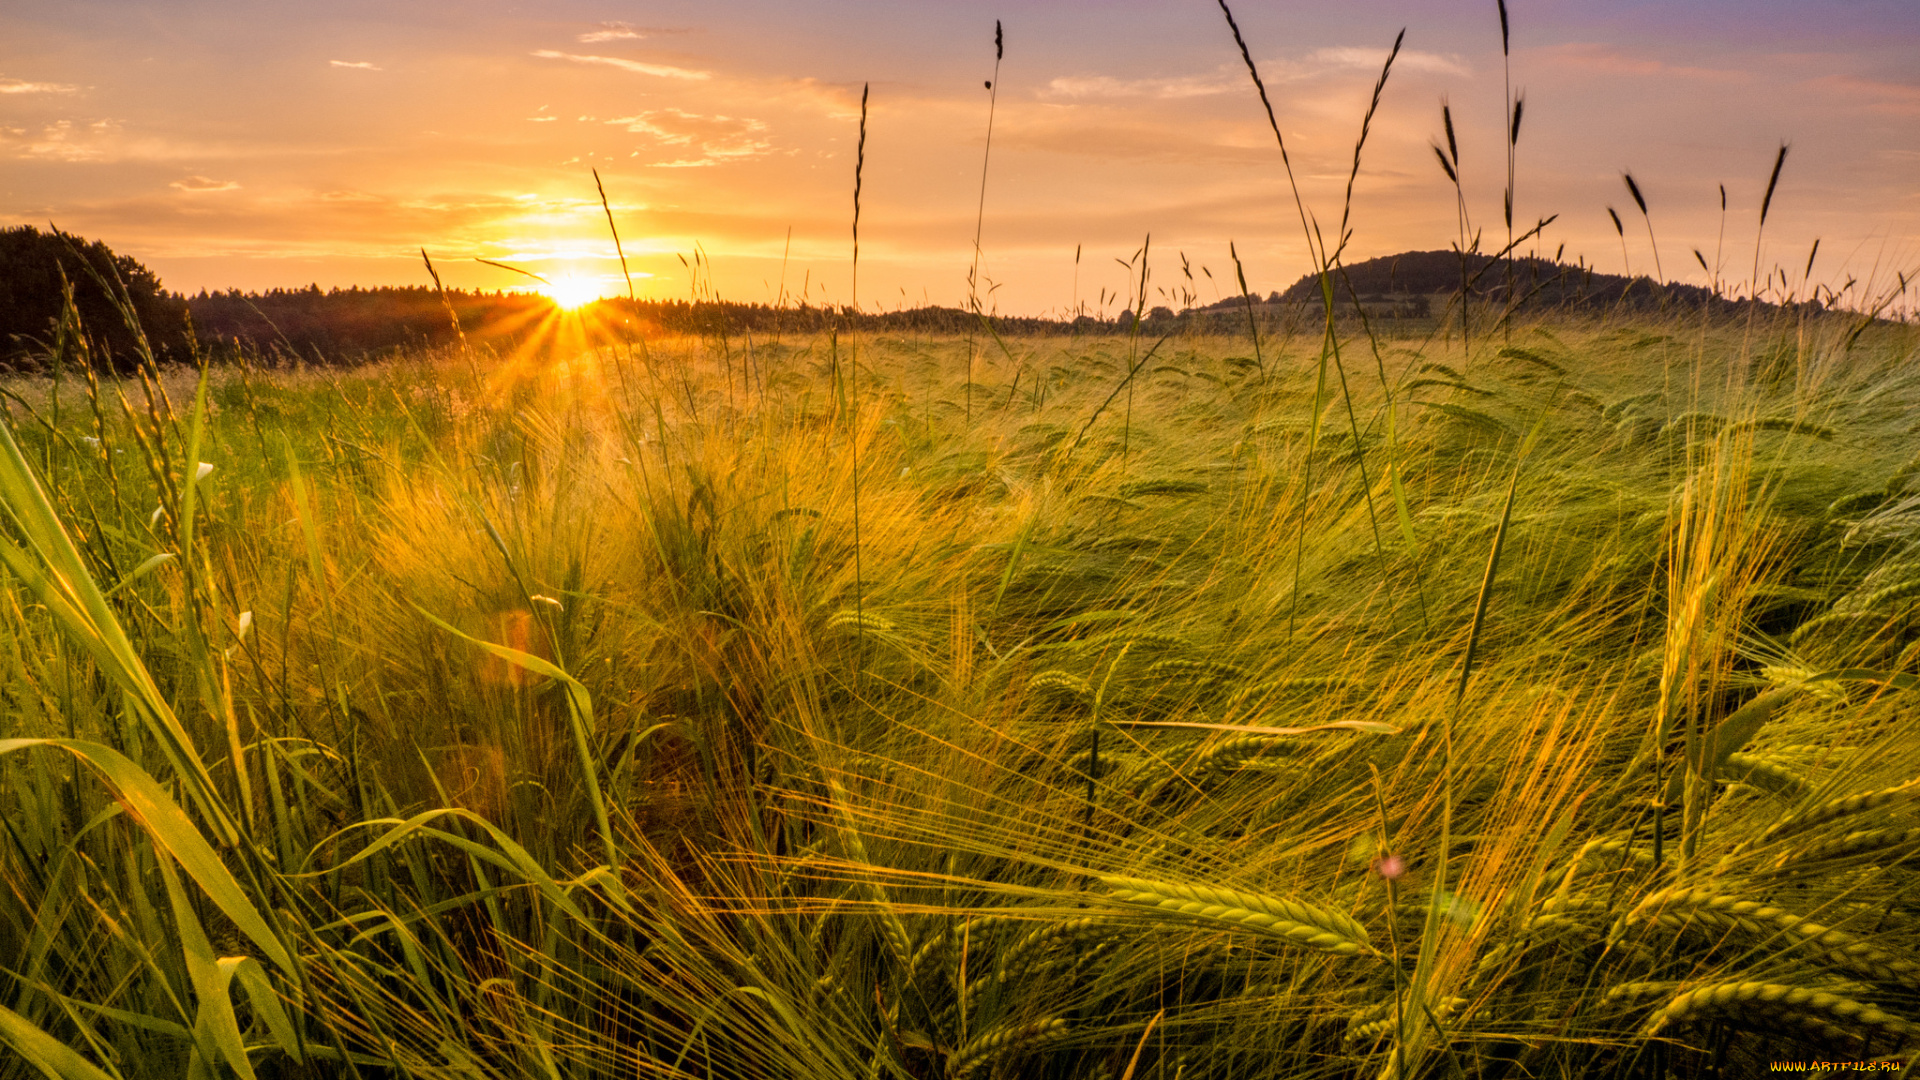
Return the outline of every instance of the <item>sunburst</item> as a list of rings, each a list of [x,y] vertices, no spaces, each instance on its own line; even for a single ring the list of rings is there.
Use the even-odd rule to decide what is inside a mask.
[[[544,284],[540,291],[549,297],[558,307],[568,310],[575,310],[601,298],[599,288],[592,281],[570,276],[556,277]]]

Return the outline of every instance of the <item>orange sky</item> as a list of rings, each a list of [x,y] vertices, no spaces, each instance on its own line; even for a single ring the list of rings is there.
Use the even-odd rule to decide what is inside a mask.
[[[1124,260],[1152,233],[1155,304],[1231,293],[1233,240],[1255,290],[1282,288],[1308,269],[1300,228],[1265,118],[1217,7],[1204,3],[742,3],[197,3],[19,0],[0,12],[0,221],[63,227],[143,259],[175,290],[426,283],[417,248],[430,251],[450,284],[494,288],[526,283],[478,257],[624,292],[589,169],[601,170],[642,295],[770,301],[804,287],[814,302],[849,300],[849,219],[860,84],[872,82],[858,300],[868,308],[964,301],[980,192],[996,16],[1007,24],[981,241],[991,304],[1008,313],[1058,313],[1125,289]],[[1512,78],[1528,102],[1518,149],[1517,220],[1560,214],[1544,245],[1618,272],[1624,256],[1605,207],[1622,211],[1632,270],[1652,271],[1655,251],[1619,177],[1630,168],[1647,195],[1665,276],[1704,283],[1693,249],[1742,282],[1752,269],[1758,202],[1779,141],[1793,145],[1767,227],[1763,262],[1799,279],[1815,236],[1823,241],[1812,277],[1835,286],[1920,266],[1920,6],[1905,0],[1514,4]],[[1355,189],[1353,258],[1447,245],[1459,235],[1453,195],[1430,150],[1443,97],[1453,102],[1473,224],[1501,237],[1503,85],[1495,4],[1369,1],[1329,6],[1242,2],[1237,14],[1267,81],[1310,209],[1332,230],[1366,98],[1394,33],[1408,29]],[[1722,240],[1718,183],[1730,202]]]

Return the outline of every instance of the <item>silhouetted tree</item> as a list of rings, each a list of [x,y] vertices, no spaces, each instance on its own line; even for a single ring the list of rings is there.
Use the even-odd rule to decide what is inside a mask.
[[[93,346],[89,351],[95,363],[129,370],[139,357],[136,334],[116,298],[128,304],[159,361],[189,359],[190,353],[186,302],[164,291],[157,275],[133,258],[115,254],[104,242],[90,241],[56,230],[44,233],[31,226],[0,229],[0,361],[11,367],[37,367],[43,364],[64,304],[62,277],[71,285],[82,329]]]

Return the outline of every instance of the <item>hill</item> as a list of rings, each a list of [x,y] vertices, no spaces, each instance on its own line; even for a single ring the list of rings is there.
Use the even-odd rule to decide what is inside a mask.
[[[1475,300],[1504,303],[1512,297],[1523,310],[1608,306],[1734,309],[1741,306],[1702,287],[1676,283],[1658,283],[1645,276],[1631,277],[1597,272],[1588,267],[1534,257],[1503,259],[1476,253],[1463,256],[1452,250],[1410,251],[1342,266],[1337,289],[1343,298],[1357,297],[1363,301],[1457,294],[1464,288]],[[1281,302],[1318,304],[1322,301],[1318,274],[1308,274],[1279,295]]]

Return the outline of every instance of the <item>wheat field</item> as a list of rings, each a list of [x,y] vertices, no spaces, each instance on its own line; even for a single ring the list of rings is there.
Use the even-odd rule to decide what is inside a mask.
[[[1295,335],[1195,335],[1007,338],[990,351],[953,335],[660,339],[538,359],[426,353],[351,371],[236,368],[13,380],[0,458],[4,728],[0,730],[0,1074],[9,1077],[1303,1077],[1744,1075],[1779,1060],[1911,1060],[1920,1043],[1920,743],[1912,727],[1920,659],[1920,461],[1912,451],[1920,335],[1834,313],[1721,320],[1675,313],[1489,320],[1476,337],[1347,325]]]

